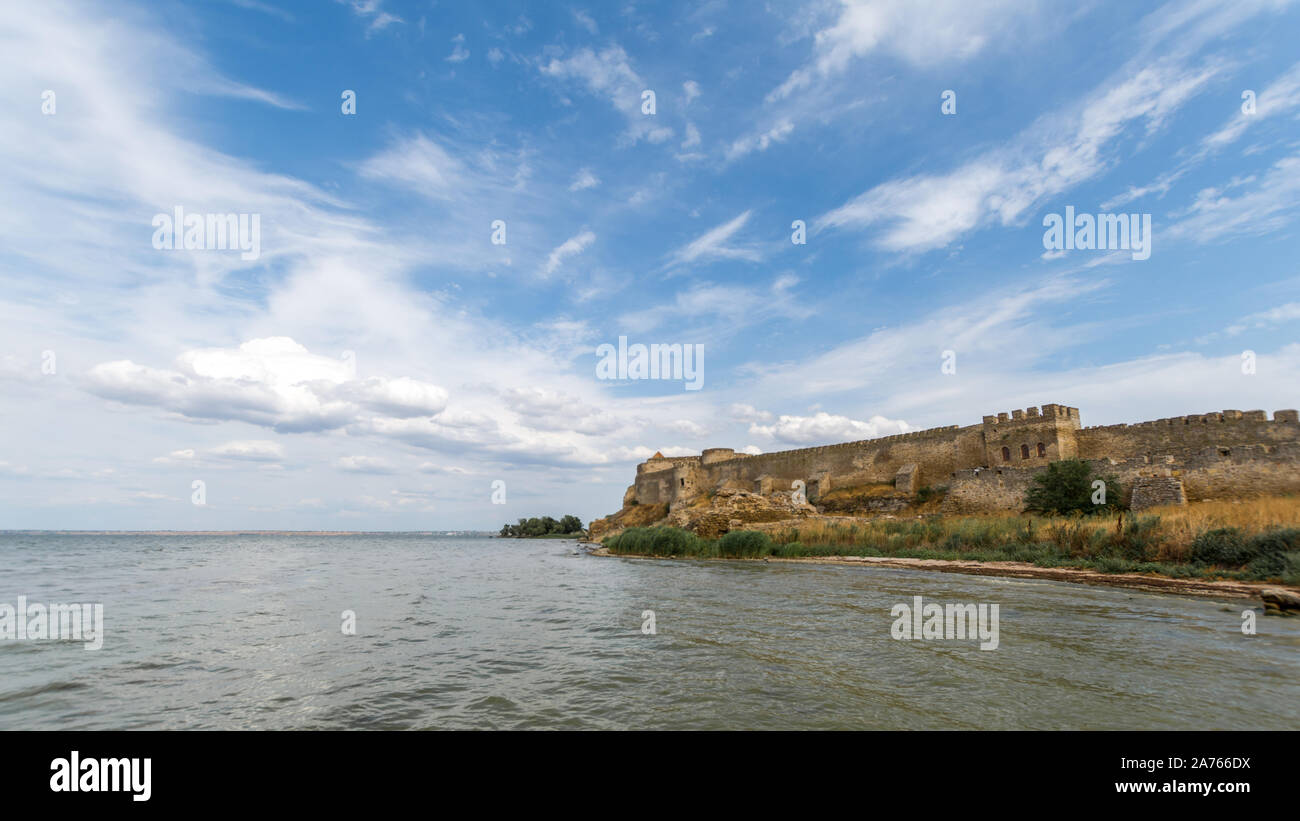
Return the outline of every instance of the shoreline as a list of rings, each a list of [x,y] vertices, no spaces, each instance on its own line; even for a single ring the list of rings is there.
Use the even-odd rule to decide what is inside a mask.
[[[1098,586],[1110,586],[1154,592],[1208,597],[1249,598],[1260,599],[1262,591],[1272,589],[1300,593],[1300,588],[1264,582],[1250,582],[1230,580],[1184,579],[1149,574],[1127,573],[1107,573],[1081,568],[1046,568],[1024,562],[984,562],[963,560],[852,556],[725,558],[628,554],[614,554],[596,543],[584,542],[592,556],[640,559],[673,559],[699,561],[755,562],[855,566],[867,566],[1030,579],[1042,579]]]

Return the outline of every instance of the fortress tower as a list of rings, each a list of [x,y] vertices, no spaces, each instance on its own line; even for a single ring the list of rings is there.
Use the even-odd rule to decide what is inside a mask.
[[[982,423],[985,448],[984,466],[1012,465],[1028,467],[1044,465],[1052,461],[1074,458],[1078,455],[1077,432],[1081,429],[1079,409],[1056,404],[1043,404],[1041,410],[1037,407],[984,416]]]

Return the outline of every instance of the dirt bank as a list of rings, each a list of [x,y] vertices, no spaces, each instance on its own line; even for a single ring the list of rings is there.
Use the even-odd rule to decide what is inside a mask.
[[[1287,590],[1300,593],[1300,589],[1272,583],[1198,579],[1180,579],[1150,574],[1126,573],[1104,573],[1087,569],[1062,567],[1048,568],[1022,562],[986,562],[958,560],[849,556],[742,559],[702,559],[691,557],[619,556],[630,558],[679,558],[703,561],[736,561],[869,566],[1022,578],[1048,579],[1075,583],[1112,586],[1158,592],[1216,597],[1259,599],[1261,591],[1269,588]],[[593,546],[591,556],[614,556],[605,547]]]

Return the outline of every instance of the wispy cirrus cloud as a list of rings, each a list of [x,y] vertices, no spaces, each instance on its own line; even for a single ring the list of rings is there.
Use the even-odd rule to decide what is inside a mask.
[[[713,228],[675,251],[671,256],[671,264],[682,265],[718,259],[740,259],[758,262],[762,257],[758,250],[752,247],[738,246],[729,244],[732,237],[745,227],[752,215],[752,210],[746,210],[732,219]]]
[[[584,230],[553,249],[549,255],[543,270],[543,276],[549,276],[562,266],[565,259],[580,254],[596,241],[596,236],[593,232]]]
[[[621,46],[611,45],[599,51],[588,48],[579,49],[563,57],[554,57],[540,65],[541,74],[555,79],[577,81],[590,93],[603,97],[625,117],[627,125],[623,138],[634,143],[643,139],[652,143],[660,143],[672,138],[675,131],[656,116],[642,114],[642,93],[650,87],[633,68],[629,57]]]
[[[1030,210],[1044,201],[1102,173],[1112,161],[1107,152],[1130,127],[1141,124],[1148,134],[1163,127],[1174,110],[1205,88],[1223,67],[1213,62],[1191,68],[1177,61],[1128,67],[1093,92],[1079,107],[1059,110],[1039,120],[1016,139],[1012,147],[991,149],[947,173],[912,176],[882,183],[817,218],[815,229],[876,229],[875,245],[890,252],[918,252],[944,247],[975,230],[991,224],[1012,225],[1025,218]]]
[[[812,58],[809,63],[793,71],[788,78],[768,95],[769,102],[782,100],[823,80],[844,74],[855,60],[877,53],[888,55],[918,67],[964,62],[999,42],[1004,49],[1032,32],[1042,11],[1040,2],[995,2],[973,3],[962,0],[842,0],[835,23],[815,33]]]

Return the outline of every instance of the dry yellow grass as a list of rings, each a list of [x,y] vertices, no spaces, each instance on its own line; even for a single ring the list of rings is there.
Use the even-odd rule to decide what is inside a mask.
[[[1141,512],[1143,516],[1159,516],[1163,558],[1182,560],[1195,537],[1201,533],[1219,528],[1235,527],[1250,535],[1277,528],[1300,527],[1300,496],[1284,496],[1225,501],[1208,501],[1194,502],[1184,506],[1154,508]]]
[[[1015,541],[1032,532],[1034,539],[1085,544],[1096,531],[1105,530],[1117,534],[1120,523],[1117,516],[1067,518],[1031,515],[991,514],[918,519],[910,518],[818,518],[800,522],[797,526],[776,530],[771,534],[779,542],[797,541],[810,545],[874,545],[878,547],[936,545],[954,535],[963,541],[994,543]],[[1153,533],[1158,555],[1151,558],[1182,562],[1196,535],[1218,528],[1234,527],[1249,535],[1280,528],[1300,527],[1300,495],[1223,501],[1193,502],[1186,506],[1147,509],[1138,514],[1124,513],[1127,526],[1136,517],[1146,521],[1159,517]],[[1073,536],[1064,536],[1065,531],[1076,531]]]

